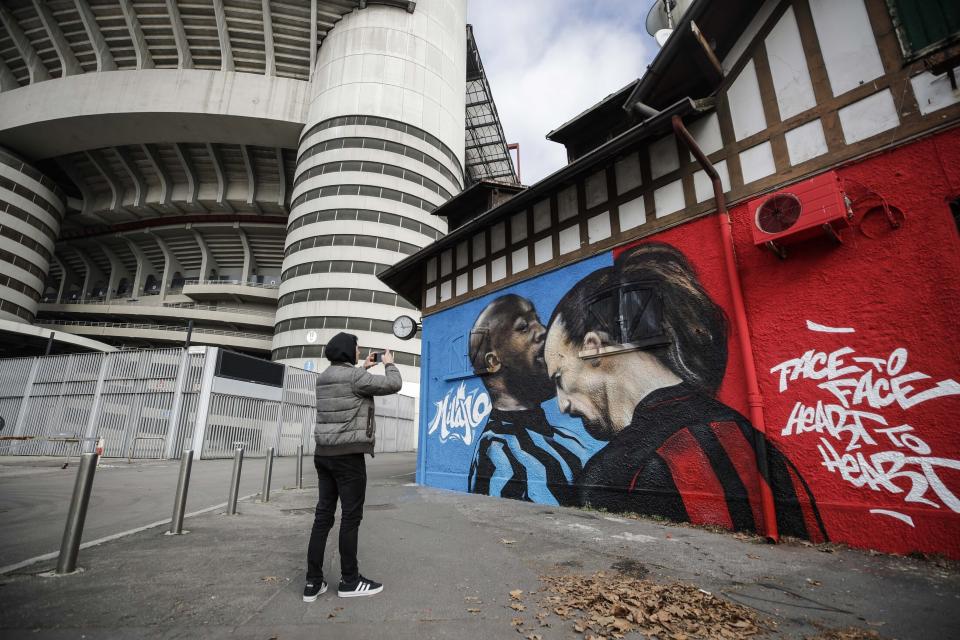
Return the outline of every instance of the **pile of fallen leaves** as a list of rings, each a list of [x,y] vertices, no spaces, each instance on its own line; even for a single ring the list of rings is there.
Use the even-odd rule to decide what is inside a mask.
[[[728,602],[694,586],[677,583],[665,585],[617,574],[600,572],[592,576],[570,575],[548,576],[540,578],[544,585],[542,605],[564,620],[574,620],[574,629],[586,638],[621,637],[634,631],[661,639],[677,640],[746,638],[768,630],[769,624],[761,619],[750,609]]]

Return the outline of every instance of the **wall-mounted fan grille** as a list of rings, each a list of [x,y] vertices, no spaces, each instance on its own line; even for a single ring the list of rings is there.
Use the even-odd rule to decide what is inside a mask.
[[[801,215],[802,207],[800,200],[795,195],[783,193],[770,197],[757,209],[756,218],[757,227],[766,233],[775,234],[785,231],[795,225]]]

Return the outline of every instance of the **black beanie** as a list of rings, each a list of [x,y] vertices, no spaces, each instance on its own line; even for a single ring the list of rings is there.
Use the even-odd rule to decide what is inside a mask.
[[[356,351],[358,340],[357,336],[344,332],[340,332],[333,337],[327,344],[325,348],[325,356],[331,362],[344,362],[352,365],[356,365]]]

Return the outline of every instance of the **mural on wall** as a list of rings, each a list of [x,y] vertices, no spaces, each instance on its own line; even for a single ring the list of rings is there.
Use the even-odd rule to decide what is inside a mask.
[[[724,312],[705,292],[685,256],[668,244],[641,244],[620,254],[611,267],[596,271],[573,285],[554,310],[546,343],[545,358],[549,375],[556,385],[559,410],[581,419],[589,433],[609,443],[588,462],[577,482],[579,504],[756,532],[762,527],[761,483],[765,482],[757,463],[757,442],[762,437],[741,414],[714,398],[727,365],[727,330]],[[813,497],[796,468],[772,445],[767,444],[766,464],[776,503],[779,529],[784,534],[820,540],[826,537]]]
[[[484,299],[470,322],[467,341],[442,340],[465,350],[464,373],[457,375],[457,352],[451,354],[452,387],[433,405],[429,433],[448,443],[450,429],[467,429],[455,439],[470,451],[464,490],[549,504],[590,506],[752,531],[762,528],[760,499],[762,478],[757,461],[758,434],[746,418],[714,397],[727,367],[727,329],[724,311],[707,295],[682,252],[664,243],[649,243],[633,247],[611,260],[599,257],[571,288],[537,287],[530,295],[546,302],[541,308],[552,315],[545,326],[534,300],[513,292]],[[827,538],[813,496],[797,469],[772,444],[767,446],[768,473],[778,507],[778,524],[782,533],[818,540]],[[462,331],[463,308],[457,321],[443,324]],[[462,376],[483,384],[469,389]],[[478,426],[488,406],[490,413],[482,427]]]
[[[960,385],[931,354],[930,344],[898,340],[896,331],[877,331],[881,316],[869,316],[869,329],[811,316],[808,321],[770,322],[787,315],[775,297],[759,310],[771,316],[754,337],[767,418],[766,441],[748,420],[744,378],[726,310],[728,295],[718,248],[703,240],[694,227],[575,263],[425,318],[429,354],[425,361],[425,414],[429,427],[424,437],[420,481],[433,486],[555,505],[586,506],[748,531],[764,532],[761,496],[766,482],[773,494],[779,533],[815,541],[838,540],[893,550],[934,549],[953,554],[960,503],[960,463],[949,428]]]

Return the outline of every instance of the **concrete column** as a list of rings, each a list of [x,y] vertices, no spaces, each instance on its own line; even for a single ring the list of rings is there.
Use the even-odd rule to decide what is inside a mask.
[[[32,322],[36,315],[45,286],[65,210],[65,202],[61,192],[50,179],[12,153],[0,146],[0,178],[13,183],[13,187],[0,186],[0,226],[23,235],[26,239],[21,242],[5,244],[18,260],[0,259],[0,271],[10,279],[0,286],[0,318],[21,322]]]
[[[240,228],[238,222],[235,226],[241,241],[244,251],[244,259],[241,274],[241,282],[246,283],[249,281],[252,272],[257,269],[256,260],[250,242],[244,230]]]
[[[317,290],[320,296],[278,308],[277,323],[303,317],[342,316],[356,317],[361,325],[370,319],[369,330],[355,330],[363,347],[418,353],[419,341],[401,342],[383,330],[383,323],[409,311],[384,302],[389,295],[374,273],[406,257],[395,240],[420,248],[435,240],[419,224],[445,233],[445,223],[430,212],[461,189],[464,146],[466,38],[466,0],[420,0],[412,12],[400,7],[375,4],[346,15],[325,36],[312,74],[311,101],[298,152],[298,162],[291,199],[290,223],[309,215],[311,222],[292,228],[285,246],[295,249],[284,258],[279,296]],[[275,357],[296,366],[321,365],[319,349],[339,328],[276,332],[272,347],[281,350]],[[386,294],[359,304],[341,300],[325,300],[323,290],[330,287],[353,289],[361,300],[370,291]],[[336,147],[337,139],[360,136],[372,141],[362,149]],[[301,241],[324,236],[337,236],[337,244],[325,240],[305,250]],[[400,366],[401,372],[411,383],[419,380],[419,370],[411,366]],[[364,208],[363,219],[340,217],[336,211]],[[403,145],[414,154],[386,150],[383,140]],[[424,163],[410,157],[423,153],[430,159]],[[408,225],[389,224],[398,217],[407,219]],[[342,245],[355,237],[362,236],[353,247]],[[343,263],[353,263],[345,273]]]

